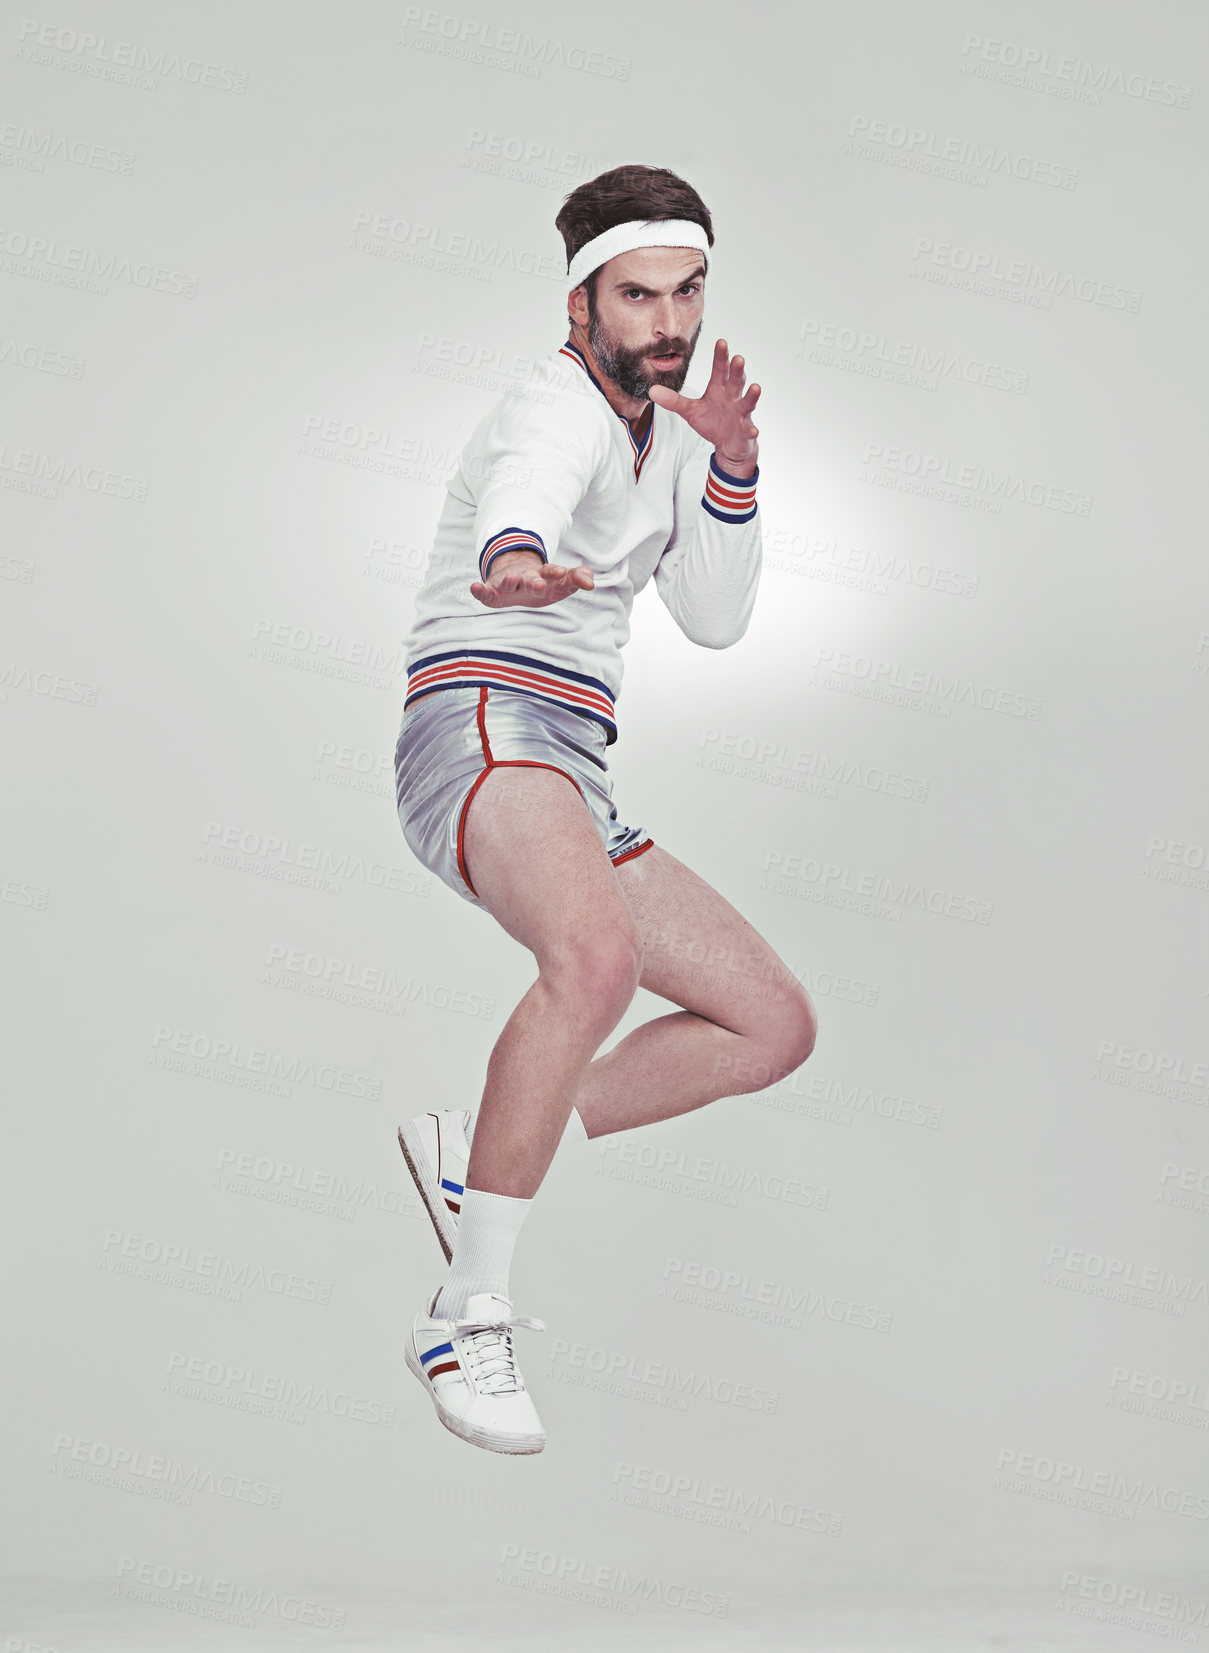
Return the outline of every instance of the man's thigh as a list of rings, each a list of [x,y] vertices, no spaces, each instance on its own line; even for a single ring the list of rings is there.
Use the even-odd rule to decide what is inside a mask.
[[[657,843],[645,853],[614,870],[645,947],[640,986],[737,1033],[751,1037],[782,1026],[786,1017],[813,1020],[813,1007],[805,989],[766,940],[719,892]]]
[[[485,774],[468,805],[464,830],[464,855],[474,887],[489,912],[513,938],[533,952],[540,966],[569,949],[624,934],[638,942],[633,919],[591,813],[573,780],[549,768],[498,763]],[[653,848],[634,861],[648,860]]]

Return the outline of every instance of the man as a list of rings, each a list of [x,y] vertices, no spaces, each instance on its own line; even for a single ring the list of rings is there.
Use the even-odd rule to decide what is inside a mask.
[[[451,481],[407,646],[409,683],[395,760],[400,821],[408,844],[425,865],[532,951],[540,973],[504,1027],[490,1057],[480,1109],[428,1113],[400,1128],[400,1144],[452,1269],[414,1321],[406,1358],[447,1428],[472,1444],[507,1453],[540,1452],[546,1438],[513,1352],[512,1331],[543,1323],[513,1314],[507,1276],[523,1219],[563,1136],[579,1141],[664,1120],[790,1074],[811,1054],[817,1029],[811,999],[773,950],[722,896],[640,829],[619,820],[605,754],[618,735],[616,701],[633,597],[650,579],[683,632],[702,647],[727,648],[743,637],[756,599],[761,551],[756,502],[758,384],[745,389],[744,360],[716,341],[707,389],[697,400],[680,394],[701,326],[712,221],[698,193],[669,170],[626,165],[576,188],[555,218],[567,246],[570,336],[546,364],[545,396],[507,398],[478,423]],[[606,1055],[594,1056],[641,986],[683,1008],[639,1026]]]

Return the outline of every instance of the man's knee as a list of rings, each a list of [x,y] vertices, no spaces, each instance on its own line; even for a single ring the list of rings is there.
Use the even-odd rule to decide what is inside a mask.
[[[811,998],[803,987],[797,993],[787,996],[777,1018],[774,1040],[775,1045],[774,1054],[787,1073],[793,1072],[807,1060],[814,1049],[817,1036],[817,1017]]]
[[[761,1031],[746,1034],[741,1047],[719,1058],[718,1076],[726,1081],[730,1096],[761,1091],[790,1077],[812,1055],[817,1035],[817,1019],[812,1002],[804,988],[795,993],[783,995]]]
[[[603,1015],[619,1016],[629,1004],[639,983],[643,962],[643,943],[636,926],[621,917],[614,921],[594,926],[584,934],[565,940],[540,965],[541,974],[553,985],[579,1002],[598,1007]]]

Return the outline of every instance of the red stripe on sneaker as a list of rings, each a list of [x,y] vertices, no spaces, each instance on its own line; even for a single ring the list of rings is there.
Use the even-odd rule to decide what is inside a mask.
[[[428,1369],[427,1375],[431,1381],[438,1375],[451,1371],[456,1371],[460,1370],[459,1364],[457,1360],[443,1362]]]

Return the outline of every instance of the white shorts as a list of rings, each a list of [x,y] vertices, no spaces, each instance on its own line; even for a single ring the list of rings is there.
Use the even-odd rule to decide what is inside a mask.
[[[466,815],[471,798],[493,767],[543,767],[557,771],[575,784],[589,810],[609,859],[616,865],[647,850],[654,843],[644,829],[621,825],[612,797],[612,782],[605,759],[606,732],[601,722],[512,688],[464,686],[435,690],[410,703],[403,716],[395,753],[397,808],[405,840],[420,862],[463,898],[486,911],[469,878],[463,850]]]

